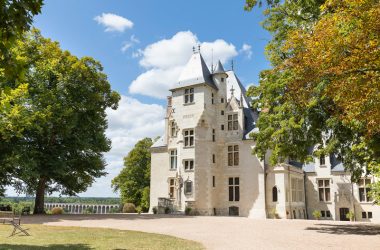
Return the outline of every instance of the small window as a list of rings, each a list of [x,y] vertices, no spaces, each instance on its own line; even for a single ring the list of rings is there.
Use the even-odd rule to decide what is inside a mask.
[[[367,213],[366,212],[362,212],[362,218],[365,219],[367,218]]]
[[[228,146],[228,166],[238,166],[239,164],[239,146],[237,145],[230,145],[232,146]]]
[[[192,183],[191,181],[187,181],[185,182],[185,186],[184,190],[185,194],[191,194],[192,192]]]
[[[215,176],[213,176],[213,179],[212,184],[214,188],[215,186]]]
[[[228,129],[229,131],[234,130],[238,130],[238,114],[234,114],[232,115],[228,115]]]
[[[170,150],[170,169],[173,170],[177,169],[177,151],[175,148],[174,150]]]
[[[370,189],[368,185],[372,184],[371,183],[371,179],[365,178],[361,178],[363,179],[360,179],[358,184],[359,186],[359,198],[360,202],[371,202],[372,200],[372,199],[369,195]]]
[[[224,111],[222,109],[221,111],[221,115],[224,115]]]
[[[174,178],[170,178],[169,181],[169,198],[175,198],[175,180]]]
[[[221,103],[224,103],[224,98],[221,98]]]
[[[224,125],[221,125],[221,130],[224,130]]]
[[[320,166],[325,166],[325,156],[323,153],[320,157]]]
[[[215,142],[216,138],[215,129],[212,129],[212,141]]]
[[[184,96],[184,103],[187,104],[194,103],[194,88],[188,88],[190,89],[185,89]]]
[[[368,219],[372,219],[373,217],[372,216],[372,212],[368,212]]]
[[[194,130],[192,129],[188,129],[190,130],[184,130],[184,141],[185,145],[183,146],[188,147],[194,146]]]
[[[194,170],[194,160],[184,160],[184,167],[185,171],[190,171]]]
[[[325,213],[326,212],[322,210],[321,213],[321,217],[325,218],[326,217]]]
[[[222,77],[221,80],[221,82],[224,82],[225,79]]]
[[[171,137],[176,137],[177,135],[176,123],[173,121],[171,121],[170,126],[170,133]]]
[[[326,216],[327,218],[331,218],[331,214],[329,210],[326,211]]]
[[[236,178],[231,177],[228,179],[229,189],[229,201],[239,201],[240,199],[239,179],[239,177],[234,177]]]
[[[212,104],[214,104],[214,94],[212,92],[211,99]]]
[[[272,190],[272,200],[273,202],[277,202],[278,200],[278,191],[276,186],[274,186]]]
[[[212,157],[212,162],[215,163],[215,154],[213,154]]]

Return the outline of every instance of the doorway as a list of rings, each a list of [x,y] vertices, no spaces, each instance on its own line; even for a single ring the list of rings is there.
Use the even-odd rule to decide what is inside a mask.
[[[349,212],[349,208],[341,208],[339,209],[340,217],[340,221],[349,221],[349,218],[347,218],[346,214],[350,213]]]

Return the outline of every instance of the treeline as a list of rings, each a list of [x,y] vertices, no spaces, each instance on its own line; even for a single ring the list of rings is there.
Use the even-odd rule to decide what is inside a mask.
[[[97,204],[108,205],[121,204],[121,199],[119,198],[106,198],[99,197],[101,198],[95,197],[46,197],[45,199],[45,203],[67,203],[88,204]],[[8,198],[4,198],[0,199],[0,204],[15,204],[26,203],[30,205],[30,206],[34,206],[34,203],[35,197],[6,197]]]

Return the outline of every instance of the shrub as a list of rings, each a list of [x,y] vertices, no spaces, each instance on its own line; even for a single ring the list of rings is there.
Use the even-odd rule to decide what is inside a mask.
[[[158,210],[157,207],[154,207],[152,208],[153,214],[157,214]]]
[[[351,211],[350,211],[346,214],[346,218],[350,220],[351,221],[353,221],[355,217],[355,214]]]
[[[142,210],[142,207],[138,206],[136,209],[136,212],[139,214],[141,214]]]
[[[190,215],[191,211],[192,211],[192,208],[190,207],[186,207],[185,210],[185,215]]]
[[[51,209],[51,214],[56,215],[64,214],[62,213],[64,212],[63,208],[59,207],[55,207]]]
[[[135,213],[136,211],[135,205],[132,203],[126,203],[125,205],[124,203],[123,209],[123,213]]]
[[[165,214],[169,214],[170,212],[170,208],[169,207],[165,207]]]
[[[321,218],[321,212],[318,210],[314,210],[313,213],[312,212],[314,218],[318,220]]]
[[[113,207],[112,209],[111,207],[110,213],[119,213],[120,212],[120,208],[118,207]]]

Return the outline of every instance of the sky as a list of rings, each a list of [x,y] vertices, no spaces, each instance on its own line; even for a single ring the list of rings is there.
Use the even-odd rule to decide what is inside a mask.
[[[201,51],[209,67],[220,59],[226,69],[231,69],[231,61],[233,60],[234,70],[243,84],[247,86],[258,83],[259,72],[270,67],[263,50],[271,37],[259,24],[265,19],[262,13],[263,9],[255,9],[251,12],[244,11],[244,0],[194,0],[190,1],[148,0],[67,0],[63,1],[45,0],[41,14],[35,17],[34,26],[40,30],[42,35],[60,43],[61,48],[79,57],[90,56],[101,62],[112,88],[120,93],[122,97],[117,111],[107,110],[109,126],[106,134],[112,141],[112,150],[105,154],[107,176],[97,179],[87,191],[78,196],[103,197],[115,197],[119,195],[111,190],[111,181],[120,171],[123,165],[123,157],[127,155],[137,141],[146,137],[154,138],[163,134],[166,96],[170,95],[169,88],[175,85],[181,71],[193,52],[191,47],[200,45]],[[7,195],[15,195],[14,191],[9,189]]]

